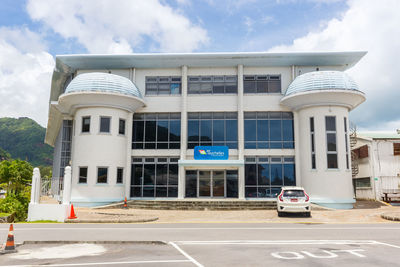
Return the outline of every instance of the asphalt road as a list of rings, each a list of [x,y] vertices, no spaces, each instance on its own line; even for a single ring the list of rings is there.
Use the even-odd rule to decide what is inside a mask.
[[[31,241],[164,241],[164,243],[149,244],[137,243],[115,244],[33,244],[18,247],[18,253],[0,256],[0,266],[20,266],[25,264],[55,266],[177,266],[261,266],[273,264],[280,264],[286,266],[391,266],[398,266],[400,261],[400,223],[378,224],[281,224],[224,223],[216,224],[165,224],[156,223],[152,224],[14,224],[15,242]],[[0,237],[6,238],[9,225],[3,224],[0,228]]]

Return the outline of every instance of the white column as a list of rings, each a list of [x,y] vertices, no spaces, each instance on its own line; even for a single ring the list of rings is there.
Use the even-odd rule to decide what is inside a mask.
[[[240,160],[244,160],[244,122],[243,99],[243,65],[238,65],[237,73],[238,77],[238,98],[237,96],[238,104],[238,159]],[[243,165],[242,167],[239,167],[238,178],[238,191],[239,199],[244,199],[245,197],[245,186],[244,179],[245,173]]]
[[[32,181],[31,194],[31,198],[30,203],[33,204],[39,204],[40,198],[40,172],[38,168],[34,168],[33,172]]]
[[[64,184],[63,195],[63,199],[62,203],[67,205],[70,204],[71,195],[71,191],[72,175],[71,168],[70,166],[66,166],[65,168],[64,177]]]
[[[130,196],[130,183],[131,171],[132,145],[132,130],[133,118],[133,114],[134,113],[130,112],[127,117],[126,126],[127,149],[126,154],[126,167],[124,171],[125,194],[123,197],[127,197],[129,200]]]
[[[186,159],[187,145],[187,72],[188,68],[185,64],[182,68],[182,81],[181,104],[181,136],[180,150],[181,152],[180,157],[181,161]],[[185,195],[185,170],[183,166],[179,166],[178,183],[178,198],[183,199]]]
[[[298,186],[302,186],[301,179],[301,165],[300,148],[300,144],[299,119],[298,113],[297,111],[293,111],[293,117],[294,131],[295,151],[295,165],[296,185]]]

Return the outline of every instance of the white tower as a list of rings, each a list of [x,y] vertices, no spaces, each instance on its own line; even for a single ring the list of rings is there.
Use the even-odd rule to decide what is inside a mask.
[[[335,208],[353,208],[351,204],[355,202],[352,184],[351,169],[351,153],[349,143],[349,112],[360,104],[365,101],[364,93],[358,90],[356,83],[344,72],[334,71],[318,71],[304,74],[297,77],[290,85],[281,101],[282,104],[291,108],[295,115],[295,124],[296,156],[297,174],[301,177],[297,177],[298,185],[303,186],[310,195],[312,202],[322,205]]]
[[[72,171],[72,181],[71,202],[79,205],[108,203],[123,200],[129,187],[130,181],[129,172],[130,168],[131,134],[133,112],[145,105],[139,90],[129,79],[116,75],[104,73],[87,73],[78,75],[67,87],[64,93],[59,97],[57,107],[62,112],[64,117],[69,116],[73,118],[74,123],[72,141],[71,163]],[[116,179],[122,174],[122,183]]]

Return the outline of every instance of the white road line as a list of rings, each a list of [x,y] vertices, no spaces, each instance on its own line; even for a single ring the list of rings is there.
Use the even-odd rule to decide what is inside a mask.
[[[90,230],[94,231],[99,230],[120,230],[124,231],[129,230],[140,230],[138,231],[147,230],[314,230],[312,231],[319,230],[400,230],[400,227],[388,227],[384,228],[378,227],[344,227],[340,228],[330,227],[284,227],[233,227],[229,228],[211,227],[192,227],[180,228],[158,227],[128,228],[110,228],[108,227],[98,228],[80,227],[82,228],[74,227],[69,227],[47,228],[21,228],[14,226],[14,231],[21,231],[44,230],[48,231],[55,230],[53,231],[66,230]],[[8,231],[9,228],[0,229],[0,231]]]
[[[169,242],[169,244],[170,244],[175,248],[183,255],[188,259],[194,264],[199,267],[204,267],[203,265],[198,262],[183,250],[177,245],[173,242]]]
[[[175,263],[188,262],[192,262],[189,260],[153,260],[149,261],[136,261],[116,262],[102,262],[82,263],[61,264],[46,264],[45,266],[55,267],[70,266],[79,266],[106,265],[110,265],[131,264],[142,264],[163,263]],[[28,265],[9,265],[3,266],[2,264],[2,267],[22,267],[27,266],[31,267],[42,266],[44,265],[34,265],[30,264]]]
[[[223,241],[174,241],[175,243],[185,245],[374,245],[378,243],[376,241],[368,240],[227,240]]]
[[[390,244],[382,242],[375,241],[376,244],[378,244],[392,247],[397,248],[399,248],[400,250],[400,246]]]

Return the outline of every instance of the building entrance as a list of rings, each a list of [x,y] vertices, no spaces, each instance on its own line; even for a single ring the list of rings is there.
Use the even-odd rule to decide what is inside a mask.
[[[238,197],[238,174],[237,170],[186,170],[186,188],[185,197],[212,198]]]

